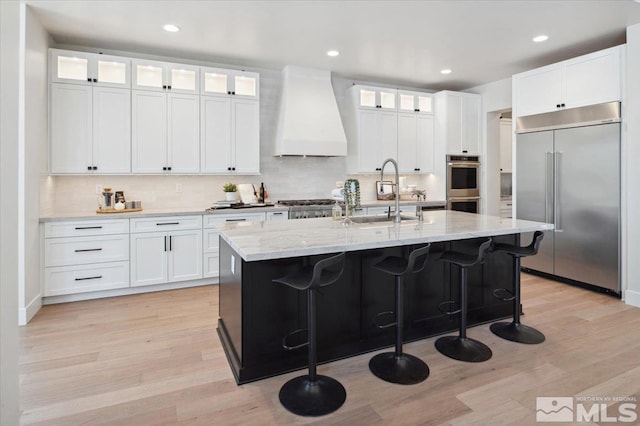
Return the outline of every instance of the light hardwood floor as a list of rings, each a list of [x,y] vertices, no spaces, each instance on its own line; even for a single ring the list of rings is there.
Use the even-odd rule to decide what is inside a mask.
[[[74,425],[251,425],[314,423],[334,425],[422,425],[441,424],[468,425],[535,424],[536,396],[640,396],[640,310],[611,297],[523,274],[524,322],[541,330],[548,339],[541,345],[524,345],[505,341],[491,334],[488,324],[470,329],[469,336],[483,341],[493,350],[493,359],[478,365],[454,361],[439,354],[433,346],[434,338],[405,345],[405,350],[427,361],[432,373],[425,382],[410,387],[390,384],[373,377],[367,369],[372,353],[320,366],[318,371],[340,380],[347,390],[347,402],[338,412],[319,418],[300,418],[280,407],[277,394],[282,383],[301,373],[297,372],[241,386],[236,386],[215,330],[216,326],[218,286],[212,286],[46,306],[21,330],[20,380],[21,424]]]

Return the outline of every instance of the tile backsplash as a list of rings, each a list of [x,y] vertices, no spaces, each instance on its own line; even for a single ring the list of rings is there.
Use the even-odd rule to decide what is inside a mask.
[[[144,209],[174,208],[207,208],[215,201],[226,199],[221,187],[227,182],[240,183],[251,183],[258,187],[263,181],[272,201],[283,199],[328,198],[337,181],[343,181],[348,177],[357,178],[361,181],[362,200],[375,200],[375,181],[380,179],[378,174],[346,176],[346,161],[344,157],[273,157],[281,94],[281,72],[276,70],[254,69],[260,73],[261,154],[261,175],[248,176],[230,175],[221,176],[213,175],[164,175],[152,176],[148,175],[106,176],[96,175],[74,176],[42,176],[40,196],[41,214],[68,212],[92,212],[97,208],[98,196],[96,192],[96,185],[109,186],[114,190],[123,191],[127,200],[141,200]],[[437,180],[433,175],[407,175],[407,184],[415,184],[420,188],[426,188],[428,197]],[[334,76],[333,83],[341,113],[346,109],[344,96],[346,89],[353,81]],[[393,169],[389,167],[385,179],[393,180]],[[176,191],[177,185],[181,186],[181,192]]]

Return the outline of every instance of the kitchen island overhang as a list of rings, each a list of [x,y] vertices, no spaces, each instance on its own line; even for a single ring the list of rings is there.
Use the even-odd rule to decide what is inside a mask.
[[[433,243],[426,269],[408,278],[406,286],[405,341],[414,341],[457,329],[457,318],[441,312],[438,305],[445,300],[458,300],[459,271],[437,261],[441,252],[449,250],[469,252],[488,237],[504,243],[517,244],[522,233],[553,229],[553,225],[535,222],[450,211],[433,211],[424,213],[424,221],[410,220],[397,224],[390,222],[344,225],[328,218],[278,222],[241,222],[224,225],[220,234],[220,284],[218,333],[236,380],[240,384],[306,367],[306,349],[290,351],[282,348],[282,340],[289,332],[306,327],[306,299],[303,293],[272,282],[274,278],[281,277],[305,265],[311,265],[331,253],[347,251],[347,258],[343,276],[333,285],[323,290],[317,299],[318,361],[322,363],[392,346],[394,337],[394,328],[379,329],[373,319],[378,313],[393,310],[394,300],[393,278],[378,274],[371,266],[387,255],[406,256],[412,248]],[[499,288],[513,289],[513,267],[511,258],[503,253],[490,253],[484,263],[469,270],[469,325],[475,325],[510,316],[513,312],[512,303],[494,298],[493,291]]]

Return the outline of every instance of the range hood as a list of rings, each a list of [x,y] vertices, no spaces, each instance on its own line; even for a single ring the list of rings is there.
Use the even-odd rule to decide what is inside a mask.
[[[286,66],[283,70],[283,87],[274,156],[347,156],[347,142],[332,86],[330,72],[326,70],[313,69],[294,66]]]

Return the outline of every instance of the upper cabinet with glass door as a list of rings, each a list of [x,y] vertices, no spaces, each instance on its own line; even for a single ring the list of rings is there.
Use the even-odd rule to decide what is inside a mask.
[[[404,91],[398,91],[398,112],[415,112],[421,114],[433,114],[432,97],[430,94],[424,93]]]
[[[105,55],[93,53],[69,51],[54,49],[50,49],[50,59],[51,81],[53,82],[104,86],[126,88],[130,87],[130,68],[131,62],[129,58]]]
[[[359,92],[357,101],[360,108],[374,108],[386,110],[397,110],[397,90],[393,89],[387,89],[375,87],[359,86],[358,87]]]
[[[190,65],[171,63],[156,61],[134,59],[132,62],[132,88],[142,90],[161,91],[175,93],[181,93],[198,94],[199,90],[199,67]]]
[[[201,94],[204,95],[241,97],[251,99],[259,99],[259,74],[251,72],[224,69],[214,68],[201,68]]]

